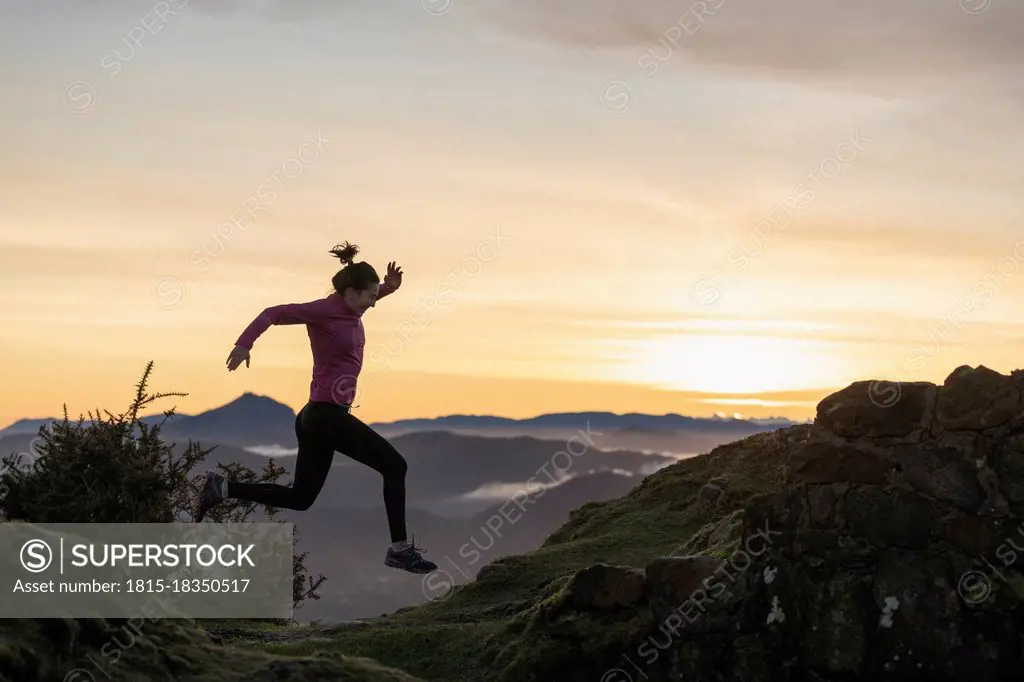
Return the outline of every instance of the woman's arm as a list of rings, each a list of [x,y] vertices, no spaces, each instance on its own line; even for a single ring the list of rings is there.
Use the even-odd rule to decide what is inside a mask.
[[[248,326],[238,338],[235,345],[248,349],[251,349],[256,340],[272,325],[316,324],[323,319],[330,305],[328,299],[319,299],[311,302],[286,304],[269,307],[262,311]]]

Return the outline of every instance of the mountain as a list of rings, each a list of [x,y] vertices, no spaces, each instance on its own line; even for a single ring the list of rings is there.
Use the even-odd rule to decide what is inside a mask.
[[[0,430],[0,436],[26,434],[36,435],[40,427],[54,421],[54,418],[28,418],[21,419]]]
[[[599,447],[606,449],[619,448],[684,456],[691,456],[743,437],[793,425],[789,420],[745,420],[719,417],[697,418],[674,414],[654,415],[631,413],[622,415],[606,412],[579,412],[540,415],[529,419],[514,419],[484,416],[456,415],[431,419],[416,419],[374,424],[374,428],[389,438],[415,432],[447,431],[454,434],[496,437],[513,437],[527,435],[548,439],[568,439],[590,429]]]
[[[140,421],[149,424],[164,422],[162,432],[169,438],[178,438],[230,444],[240,447],[246,447],[278,443],[295,447],[294,427],[295,412],[289,407],[269,397],[246,392],[236,399],[226,404],[196,415],[177,413],[168,418],[162,413],[145,416]],[[55,418],[22,419],[1,430],[0,437],[27,433],[36,434],[40,426],[61,420]],[[92,420],[87,419],[83,422],[87,424]]]
[[[291,448],[295,442],[294,425],[296,414],[291,408],[271,398],[247,392],[236,399],[224,405],[193,416],[187,415],[175,415],[165,425],[163,431],[167,436],[203,442],[214,442],[246,447],[270,444],[288,444]],[[159,416],[148,419],[163,419]]]
[[[668,443],[676,454],[693,454],[715,445],[766,430],[794,424],[785,419],[749,420],[716,417],[696,418],[675,414],[651,415],[637,413],[581,412],[547,414],[525,419],[513,419],[489,416],[454,415],[429,419],[412,419],[370,424],[381,434],[389,437],[424,431],[448,431],[454,433],[497,436],[534,435],[552,438],[568,438],[581,429],[589,428],[604,433],[615,446],[659,450]],[[176,414],[165,422],[163,432],[170,438],[221,443],[246,448],[275,445],[291,449],[296,447],[294,432],[295,410],[269,397],[248,392],[231,402],[196,415]],[[0,431],[0,437],[25,433],[36,434],[40,425],[50,423],[54,418],[21,419]],[[145,417],[143,421],[149,424],[165,420],[163,412]]]
[[[752,424],[760,425],[758,420],[750,420],[716,417],[704,418],[690,417],[677,414],[654,415],[638,413],[619,414],[607,412],[573,412],[546,414],[524,419],[514,419],[490,416],[454,415],[429,419],[410,419],[374,424],[375,428],[390,432],[405,431],[477,429],[519,429],[560,430],[580,428],[581,424],[588,424],[596,430],[609,429],[656,431],[689,431],[713,428],[725,432],[746,434]],[[769,425],[788,426],[796,422],[779,418],[768,420]]]

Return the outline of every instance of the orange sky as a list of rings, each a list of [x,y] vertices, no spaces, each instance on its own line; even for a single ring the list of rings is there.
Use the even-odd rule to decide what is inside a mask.
[[[156,361],[153,389],[190,393],[172,402],[181,412],[198,413],[253,390],[299,408],[309,392],[308,339],[298,327],[272,328],[254,346],[252,367],[228,374],[223,363],[239,332],[268,305],[316,299],[327,292],[336,262],[325,252],[338,241],[352,240],[381,272],[394,259],[406,272],[404,288],[367,315],[367,356],[359,416],[370,421],[471,412],[523,417],[551,411],[587,410],[811,416],[819,398],[853,380],[878,376],[939,381],[958,364],[983,364],[1007,373],[1018,366],[1024,293],[1020,157],[1024,151],[1024,45],[1010,30],[1024,24],[1024,6],[995,0],[858,4],[782,0],[766,10],[733,0],[710,0],[699,13],[664,0],[619,3],[564,0],[462,3],[371,3],[206,3],[167,0],[152,7],[112,0],[99,9],[53,0],[62,10],[20,4],[0,29],[0,207],[0,352],[4,358],[0,426],[17,418],[125,406],[148,359]]]

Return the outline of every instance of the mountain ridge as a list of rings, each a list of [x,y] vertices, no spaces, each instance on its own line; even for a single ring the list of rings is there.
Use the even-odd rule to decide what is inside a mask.
[[[619,413],[609,411],[546,412],[529,418],[514,418],[491,415],[454,414],[431,418],[415,418],[372,422],[369,426],[392,432],[400,430],[432,430],[488,428],[576,429],[585,421],[597,428],[655,431],[684,431],[704,427],[729,430],[768,426],[781,427],[804,423],[783,417],[740,419],[719,416],[697,417],[675,413],[653,414],[635,412]],[[165,430],[169,433],[188,431],[200,437],[215,433],[218,428],[236,428],[231,419],[257,419],[257,424],[265,426],[252,437],[273,438],[284,440],[252,442],[252,445],[283,445],[294,440],[291,431],[296,413],[293,408],[269,396],[248,391],[226,403],[196,414],[176,413],[166,421]],[[34,433],[42,426],[62,419],[57,417],[30,417],[17,420],[0,429],[0,436],[29,432]],[[164,412],[144,416],[141,420],[149,425],[165,419]]]

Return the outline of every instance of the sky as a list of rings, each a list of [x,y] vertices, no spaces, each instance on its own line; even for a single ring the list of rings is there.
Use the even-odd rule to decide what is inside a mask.
[[[368,422],[463,413],[518,417],[572,410],[808,417],[827,394],[863,378],[938,382],[963,364],[1011,372],[1024,336],[1024,209],[1020,201],[1024,147],[1024,4],[1001,0],[863,0],[709,0],[691,5],[665,0],[370,1],[2,0],[0,10],[0,303],[0,425],[22,418],[127,408],[147,362],[154,361],[150,390],[188,393],[154,405],[193,415],[252,391],[300,408],[309,392],[309,341],[301,327],[273,327],[255,343],[251,366],[228,373],[224,363],[238,334],[267,306],[324,297],[338,264],[327,250],[347,239],[382,273],[395,260],[405,272],[403,287],[364,317],[368,339],[356,414]]]

